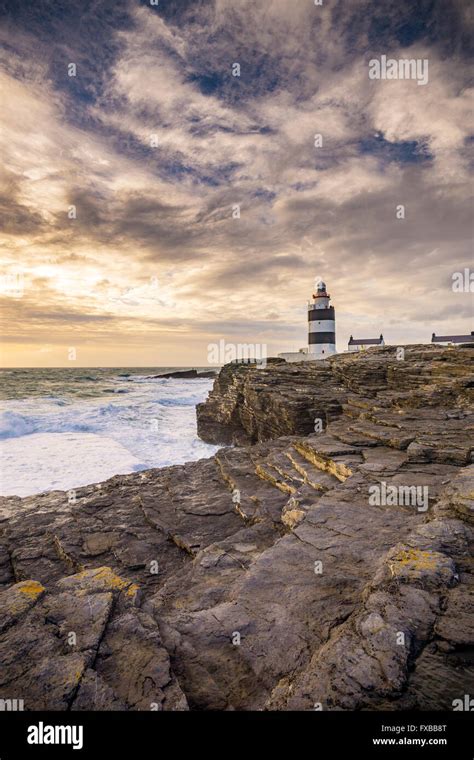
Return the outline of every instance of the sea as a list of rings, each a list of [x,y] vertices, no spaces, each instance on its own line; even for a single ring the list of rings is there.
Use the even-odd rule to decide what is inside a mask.
[[[197,435],[195,406],[205,400],[213,382],[213,378],[166,378],[153,376],[191,368],[179,367],[141,368],[110,368],[0,369],[0,496],[25,496],[55,490],[69,490],[88,484],[101,482],[114,475],[135,472],[150,468],[179,464],[213,455],[219,447],[203,443]]]

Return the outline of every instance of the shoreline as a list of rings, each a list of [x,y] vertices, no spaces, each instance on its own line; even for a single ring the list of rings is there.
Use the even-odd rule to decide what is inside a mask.
[[[197,436],[195,407],[206,395],[212,384],[212,378],[187,374],[155,379],[121,368],[120,373],[76,372],[72,376],[61,371],[52,376],[34,372],[16,387],[16,397],[2,404],[0,452],[3,461],[1,491],[3,495],[9,494],[23,496],[55,489],[69,490],[90,483],[103,481],[115,474],[192,461],[212,454],[216,448],[203,443]]]

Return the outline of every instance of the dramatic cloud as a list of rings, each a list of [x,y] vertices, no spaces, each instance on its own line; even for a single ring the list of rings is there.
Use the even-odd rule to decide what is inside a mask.
[[[4,365],[68,365],[68,348],[76,347],[79,364],[205,365],[209,341],[266,342],[270,353],[298,348],[306,343],[306,302],[319,275],[327,282],[337,310],[338,348],[344,349],[350,332],[372,337],[382,332],[389,343],[428,341],[432,333],[471,332],[474,295],[452,291],[452,274],[471,265],[471,195],[472,145],[469,78],[471,14],[468,2],[324,0],[320,7],[309,0],[200,0],[164,0],[154,7],[144,2],[100,0],[84,7],[47,1],[31,4],[3,3],[0,85],[4,94],[1,146],[4,161],[0,176],[2,313],[5,324]],[[368,79],[369,61],[382,55],[397,59],[423,59],[429,62],[429,81]]]

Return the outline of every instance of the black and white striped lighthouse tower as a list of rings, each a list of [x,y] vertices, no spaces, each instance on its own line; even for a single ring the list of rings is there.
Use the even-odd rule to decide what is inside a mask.
[[[329,305],[330,300],[330,296],[327,292],[325,283],[321,281],[318,283],[316,292],[313,296],[313,303],[308,304],[308,326],[309,330],[308,343],[308,353],[314,356],[314,358],[325,358],[336,353],[335,316],[335,312],[334,307]]]

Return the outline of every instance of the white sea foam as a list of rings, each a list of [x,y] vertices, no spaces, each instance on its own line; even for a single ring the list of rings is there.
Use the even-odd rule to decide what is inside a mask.
[[[103,480],[111,476],[148,468],[183,463],[212,455],[218,448],[204,443],[197,437],[195,405],[204,399],[213,382],[207,379],[180,380],[174,379],[153,380],[136,376],[132,378],[115,378],[103,394],[85,398],[32,397],[3,402],[3,412],[0,418],[1,494],[22,496],[55,489],[68,489]],[[115,393],[123,388],[127,393]]]
[[[0,454],[2,465],[0,472],[0,486],[2,495],[12,495],[25,496],[48,490],[66,490],[88,484],[100,482],[116,474],[123,474],[143,469],[144,465],[122,446],[111,439],[99,435],[84,433],[37,433],[0,442]]]

